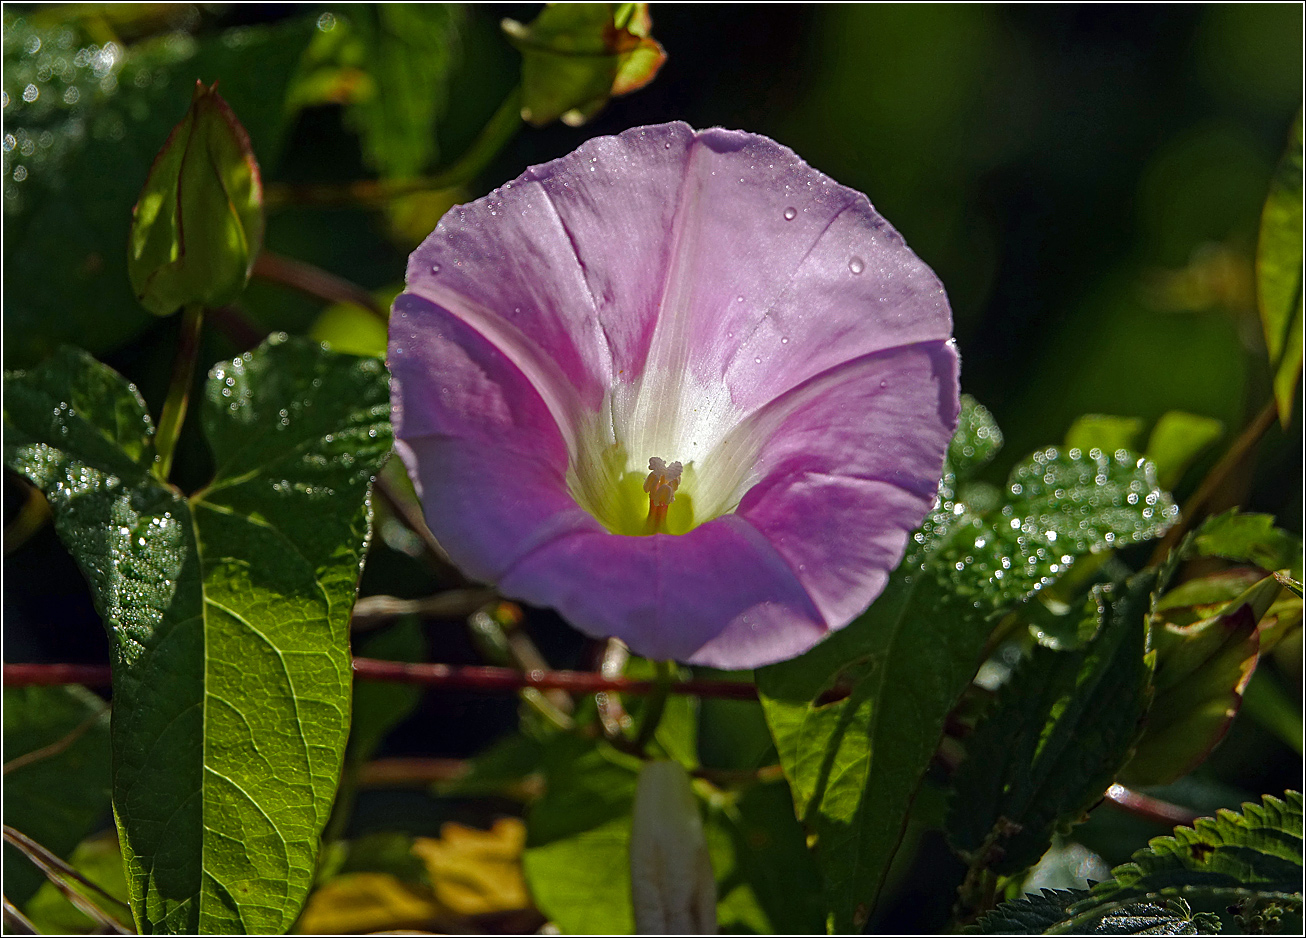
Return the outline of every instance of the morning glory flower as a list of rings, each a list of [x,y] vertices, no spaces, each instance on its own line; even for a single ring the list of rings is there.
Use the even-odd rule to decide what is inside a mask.
[[[766,136],[670,123],[592,139],[567,156],[534,168],[480,200],[451,210],[410,258],[405,290],[394,303],[389,350],[397,443],[435,536],[465,573],[525,602],[552,607],[589,636],[621,638],[639,655],[732,669],[753,667],[795,656],[856,617],[883,589],[912,532],[931,507],[958,410],[958,367],[946,297],[940,282],[860,193],[839,185]]]

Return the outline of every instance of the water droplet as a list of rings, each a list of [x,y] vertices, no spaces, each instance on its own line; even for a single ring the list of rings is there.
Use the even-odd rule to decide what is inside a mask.
[[[745,297],[742,295],[737,295],[736,300],[737,303],[742,303],[745,301]]]
[[[784,220],[793,220],[797,214],[797,210],[792,207],[785,207],[783,214]]]
[[[855,275],[859,275],[865,270],[865,262],[858,256],[853,256],[849,262],[849,270]]]
[[[29,103],[36,101],[38,99],[40,92],[37,86],[34,84],[29,83],[25,88],[22,94],[23,100]]]
[[[666,149],[671,149],[672,145],[670,142],[666,142],[664,145],[665,150]]]
[[[887,380],[881,380],[879,385],[881,389],[883,389],[887,388]]]
[[[759,356],[755,358],[755,363],[760,364],[761,364],[762,360]]]
[[[430,268],[430,272],[434,275],[438,275],[441,271],[441,265],[437,263],[433,263]]]
[[[786,337],[782,337],[781,339],[781,343],[784,344],[788,344],[790,338]]]

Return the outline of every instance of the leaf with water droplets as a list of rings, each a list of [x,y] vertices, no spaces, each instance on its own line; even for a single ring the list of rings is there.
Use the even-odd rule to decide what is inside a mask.
[[[5,386],[5,461],[40,486],[51,503],[58,533],[83,570],[110,635],[116,711],[112,727],[114,804],[136,921],[143,931],[280,932],[292,925],[313,878],[318,838],[331,808],[349,724],[348,622],[368,533],[370,480],[390,451],[388,376],[378,360],[333,354],[310,342],[273,339],[255,352],[212,369],[201,416],[219,468],[211,485],[189,498],[153,478],[152,426],[139,395],[122,378],[81,352],[65,349],[33,372],[7,376]]]
[[[883,593],[863,616],[804,655],[758,671],[758,681],[768,721],[801,818],[816,837],[816,854],[824,874],[828,923],[834,931],[859,930],[866,921],[903,830],[903,821],[942,736],[946,716],[973,678],[993,621],[1038,589],[1056,580],[1079,555],[1161,534],[1177,515],[1172,502],[1156,485],[1150,465],[1137,459],[1043,450],[1015,469],[999,506],[981,514],[957,496],[958,479],[976,474],[1001,446],[1001,435],[986,409],[965,398],[935,507],[910,542],[910,550]],[[849,696],[824,704],[822,696],[836,687]]]
[[[1092,615],[1101,623],[1096,637],[1079,651],[1059,652],[1037,646],[1000,692],[995,708],[966,742],[967,758],[953,777],[954,795],[946,827],[952,846],[971,864],[1010,876],[1032,865],[1047,850],[1055,829],[1078,823],[1106,789],[1125,762],[1142,729],[1142,720],[1150,700],[1154,654],[1145,654],[1146,617],[1157,575],[1148,571],[1121,585],[1094,588]]]

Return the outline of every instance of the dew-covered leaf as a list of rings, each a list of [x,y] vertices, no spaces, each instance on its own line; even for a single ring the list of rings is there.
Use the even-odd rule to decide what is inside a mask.
[[[1126,761],[1142,729],[1142,720],[1151,697],[1150,685],[1154,656],[1145,653],[1147,615],[1155,574],[1139,574],[1126,585],[1094,588],[1094,598],[1101,625],[1096,637],[1080,650],[1059,652],[1037,646],[1000,692],[995,708],[966,741],[967,757],[953,778],[954,795],[947,825],[950,843],[971,864],[1008,876],[1031,866],[1048,849],[1054,832],[1079,822],[1088,808],[1098,800]]]
[[[284,931],[294,921],[312,880],[320,832],[331,808],[349,724],[348,623],[368,532],[368,487],[390,448],[388,382],[379,361],[332,354],[309,342],[272,339],[257,351],[212,369],[201,414],[218,470],[211,485],[189,498],[153,478],[152,425],[134,388],[86,354],[65,349],[35,371],[6,377],[5,460],[39,486],[51,503],[58,533],[83,570],[109,635],[116,710],[112,728],[114,803],[137,926],[157,931]]]
[[[823,878],[828,928],[836,931],[859,930],[868,919],[903,831],[903,821],[943,734],[944,720],[972,679],[995,619],[1064,573],[1077,556],[1160,535],[1178,514],[1170,498],[1156,485],[1151,465],[1136,457],[1044,450],[1014,469],[998,506],[981,513],[959,498],[956,465],[971,473],[996,450],[997,428],[972,404],[951,444],[936,506],[910,541],[907,555],[884,591],[864,615],[799,658],[758,670],[757,677],[767,719],[794,796],[796,813],[812,835]],[[831,703],[821,698],[836,687],[848,695]]]

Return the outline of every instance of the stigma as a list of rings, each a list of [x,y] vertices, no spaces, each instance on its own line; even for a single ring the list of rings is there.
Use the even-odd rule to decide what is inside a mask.
[[[649,461],[650,472],[643,485],[643,489],[649,496],[649,508],[646,526],[646,533],[666,532],[666,521],[668,508],[674,500],[675,493],[679,486],[683,469],[682,463],[678,461],[667,464],[662,458],[652,457]]]

